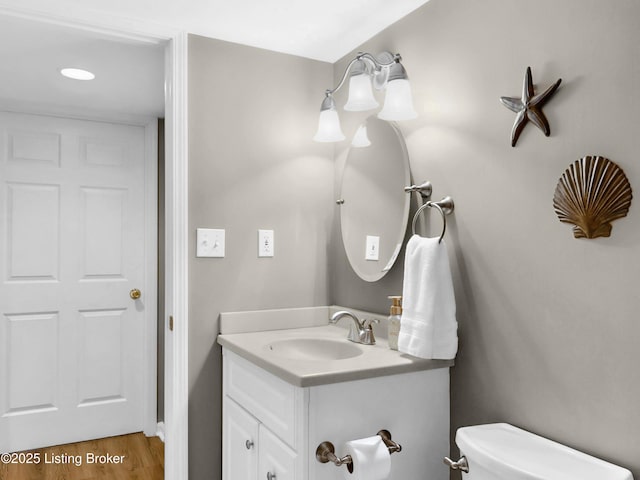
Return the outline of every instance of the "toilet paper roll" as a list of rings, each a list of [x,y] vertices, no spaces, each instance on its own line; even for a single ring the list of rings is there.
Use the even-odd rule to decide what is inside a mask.
[[[377,435],[370,437],[346,442],[345,453],[351,456],[353,464],[353,473],[349,473],[348,468],[343,470],[344,475],[346,480],[386,480],[389,478],[391,466],[390,454],[381,437]]]

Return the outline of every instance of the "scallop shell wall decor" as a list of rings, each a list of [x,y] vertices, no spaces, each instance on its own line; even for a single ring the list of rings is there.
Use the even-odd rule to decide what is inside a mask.
[[[585,238],[609,237],[612,229],[611,222],[615,220],[626,216],[632,200],[632,191],[628,180],[622,169],[612,161],[601,156],[586,156],[574,162],[564,173],[557,184],[553,200],[554,209],[561,222],[573,224],[574,238]]]

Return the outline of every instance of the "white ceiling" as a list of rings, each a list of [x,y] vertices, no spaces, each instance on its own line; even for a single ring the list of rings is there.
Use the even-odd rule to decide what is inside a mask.
[[[0,0],[0,14],[3,7],[93,23],[97,20],[141,22],[166,26],[209,37],[329,62],[334,62],[382,30],[428,1],[424,0],[182,0]],[[87,31],[0,15],[0,100],[59,103],[77,108],[88,107],[101,110],[120,111],[141,115],[162,115],[163,62],[162,47],[98,36]],[[76,66],[94,71],[97,80],[90,82],[73,81],[60,77],[57,71],[64,66]]]

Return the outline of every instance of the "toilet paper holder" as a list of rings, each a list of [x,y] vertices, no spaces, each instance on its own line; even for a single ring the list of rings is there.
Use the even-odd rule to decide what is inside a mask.
[[[350,455],[346,455],[340,458],[335,455],[335,447],[330,441],[324,441],[317,446],[316,453],[316,458],[318,462],[323,463],[333,462],[336,466],[347,465],[348,472],[353,474],[353,461]],[[391,433],[387,430],[382,429],[377,433],[382,439],[390,454],[402,451],[402,446],[392,440]]]

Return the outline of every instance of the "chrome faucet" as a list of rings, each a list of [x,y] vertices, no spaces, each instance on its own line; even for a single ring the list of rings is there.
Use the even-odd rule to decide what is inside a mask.
[[[344,310],[343,311],[339,311],[332,315],[330,322],[332,324],[336,324],[342,317],[349,317],[354,321],[350,326],[348,337],[350,341],[366,345],[375,345],[375,339],[372,327],[372,323],[379,323],[379,319],[366,319],[361,322],[354,313]]]

